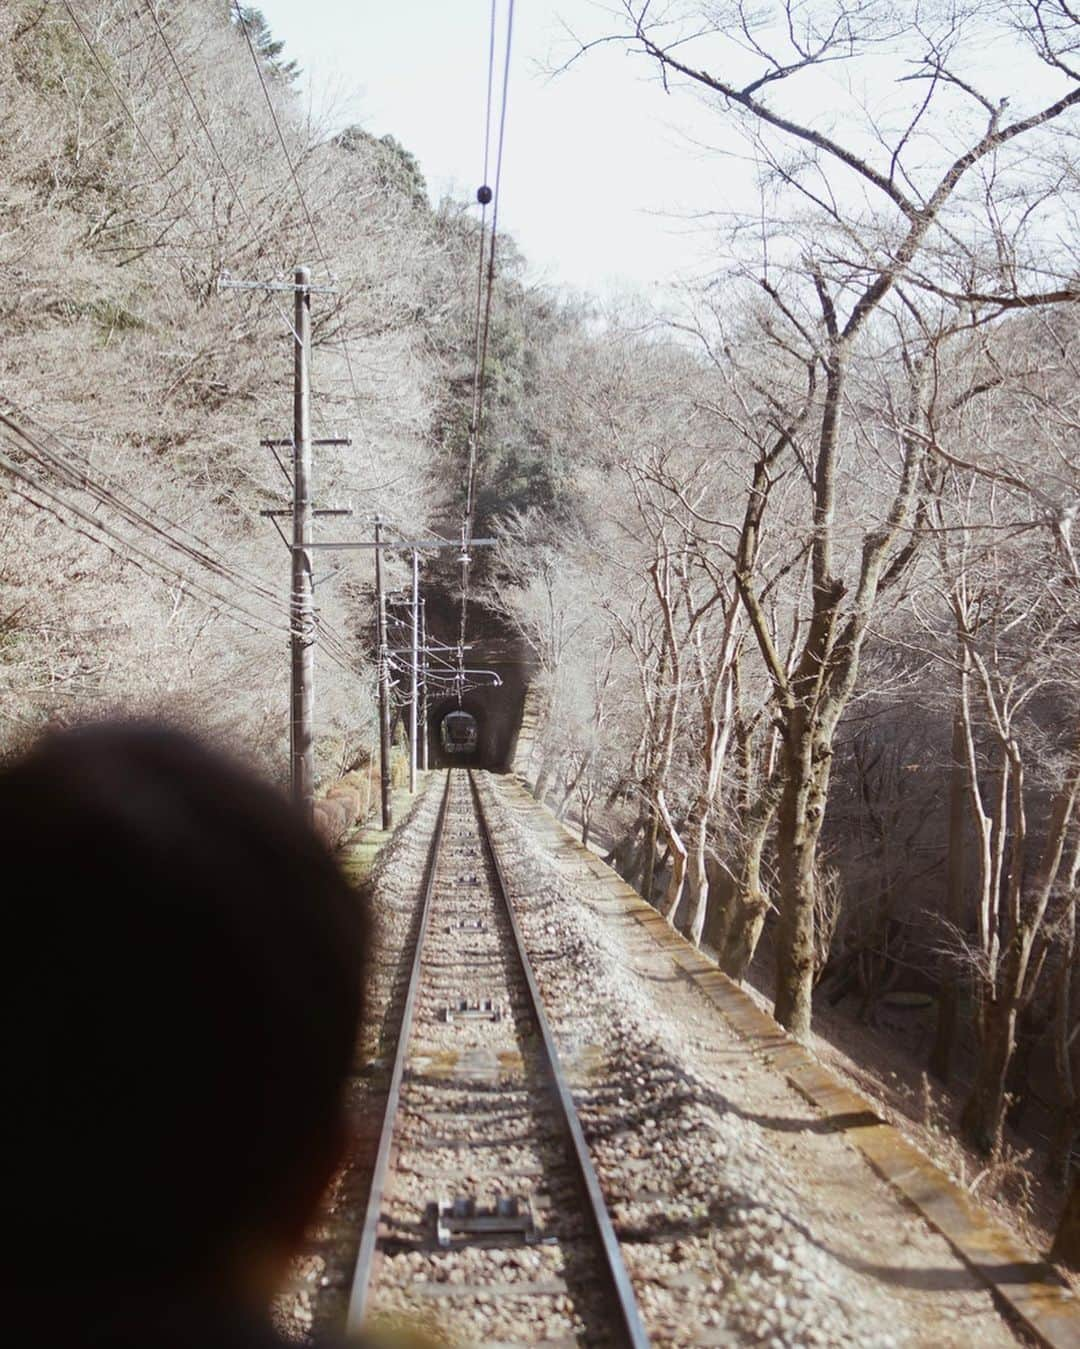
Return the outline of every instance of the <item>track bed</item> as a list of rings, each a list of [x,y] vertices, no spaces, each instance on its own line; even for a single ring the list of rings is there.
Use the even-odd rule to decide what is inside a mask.
[[[399,1016],[398,1043],[350,1304],[349,1325],[380,1316],[436,1322],[444,1335],[492,1344],[645,1344],[644,1331],[546,1019],[471,778],[458,769],[449,773],[428,861],[419,931]]]

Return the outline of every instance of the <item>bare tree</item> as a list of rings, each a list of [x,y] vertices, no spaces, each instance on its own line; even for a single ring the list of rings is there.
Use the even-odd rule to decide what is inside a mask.
[[[778,411],[772,443],[755,458],[736,572],[740,593],[774,686],[782,728],[783,782],[778,818],[780,893],[776,1016],[799,1036],[810,1030],[817,850],[825,812],[836,727],[855,689],[863,646],[878,597],[900,576],[909,557],[927,454],[926,428],[918,425],[924,365],[913,369],[909,434],[899,433],[888,469],[893,485],[855,547],[842,548],[838,487],[848,441],[853,364],[875,331],[877,316],[902,279],[964,304],[979,299],[1006,307],[1073,298],[1069,285],[1023,287],[1046,276],[1053,263],[1022,254],[1013,238],[1006,269],[992,247],[1005,237],[996,191],[969,192],[1001,178],[1080,102],[1080,81],[1068,65],[1068,13],[1055,5],[1053,30],[1037,8],[1020,21],[1021,33],[1057,88],[1048,100],[1017,117],[1008,112],[1024,98],[985,94],[978,88],[977,51],[990,29],[1015,31],[1017,15],[1004,9],[925,20],[895,8],[831,3],[750,10],[737,4],[659,11],[643,0],[625,0],[626,31],[612,36],[653,61],[668,87],[693,87],[749,131],[764,171],[817,212],[817,242],[793,228],[787,234],[798,251],[783,283],[765,282],[778,340],[807,371],[802,401]],[[796,665],[789,673],[772,643],[758,577],[760,534],[767,523],[776,475],[793,458],[803,467],[810,518],[811,610]],[[830,64],[852,67],[878,49],[887,38],[897,52],[898,76],[913,91],[906,114],[879,121],[862,108],[846,141],[779,106],[785,93]],[[963,254],[966,283],[957,293],[941,252],[956,239],[960,221],[983,241]],[[1025,188],[1010,180],[1031,213],[1047,202],[1043,182]]]

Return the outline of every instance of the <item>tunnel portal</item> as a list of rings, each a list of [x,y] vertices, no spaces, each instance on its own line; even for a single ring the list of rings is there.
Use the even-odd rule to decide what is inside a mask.
[[[471,641],[467,663],[484,671],[485,682],[472,684],[460,696],[448,686],[444,675],[441,697],[432,686],[424,731],[427,737],[428,761],[432,768],[469,767],[498,772],[510,771],[523,712],[525,697],[533,667],[519,637],[508,632],[502,620],[474,599],[471,611]],[[448,645],[457,639],[458,599],[434,588],[428,592],[428,632],[433,638]],[[443,725],[448,714],[461,711],[474,718],[476,728],[475,741],[470,751],[457,748],[449,752],[443,738]],[[499,684],[487,682],[491,675],[498,677]]]
[[[460,766],[502,769],[507,758],[506,730],[500,726],[498,711],[490,705],[492,696],[499,689],[466,692],[460,699],[455,695],[438,700],[430,706],[427,728],[431,766],[440,768]],[[457,716],[465,713],[476,729],[471,744],[462,743],[461,734],[464,724]]]

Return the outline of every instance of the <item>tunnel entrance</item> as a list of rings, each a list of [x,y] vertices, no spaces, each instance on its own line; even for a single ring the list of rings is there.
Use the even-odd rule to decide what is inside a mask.
[[[486,610],[474,600],[470,608],[470,639],[474,645],[466,654],[466,665],[494,671],[502,681],[499,686],[484,685],[467,689],[460,697],[449,691],[440,696],[437,687],[430,689],[426,730],[430,767],[435,768],[462,766],[482,768],[497,772],[509,771],[523,714],[525,696],[531,672],[530,660],[519,638],[508,633],[499,616]],[[428,592],[428,631],[444,643],[456,642],[459,614],[456,597]],[[461,711],[474,718],[476,730],[474,745],[468,750],[447,750],[443,737],[443,727],[448,714]]]

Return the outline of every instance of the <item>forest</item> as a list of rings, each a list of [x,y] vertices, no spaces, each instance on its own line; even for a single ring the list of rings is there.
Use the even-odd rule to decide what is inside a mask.
[[[962,1134],[977,1151],[997,1155],[1038,1071],[1053,1133],[1040,1163],[1064,1181],[1080,1126],[1080,638],[1075,520],[1080,504],[1080,331],[1076,252],[1080,26],[1065,0],[914,4],[914,0],[621,1],[598,32],[569,43],[566,60],[588,66],[595,44],[618,44],[678,102],[698,100],[739,135],[758,187],[758,210],[715,205],[711,273],[680,286],[663,308],[574,297],[531,283],[512,239],[499,238],[487,410],[480,440],[479,519],[500,540],[482,581],[484,605],[531,653],[535,788],[677,926],[739,980],[767,953],[779,1022],[807,1037],[817,996],[851,997],[865,1022],[898,990],[932,994],[937,1016],[928,1069],[963,1089]],[[291,63],[256,11],[214,0],[14,0],[0,10],[0,263],[4,276],[0,385],[2,749],[9,754],[44,726],[131,708],[168,715],[246,749],[280,777],[286,754],[288,556],[262,512],[283,504],[281,469],[259,441],[288,432],[291,376],[289,298],[226,284],[288,277],[299,259],[313,266],[315,433],[353,445],[316,451],[317,505],[351,505],[356,529],[379,511],[391,527],[453,532],[468,444],[477,210],[469,202],[431,200],[416,160],[392,138],[313,122]],[[326,782],[369,757],[376,737],[370,577],[352,562],[318,577],[318,770]]]

